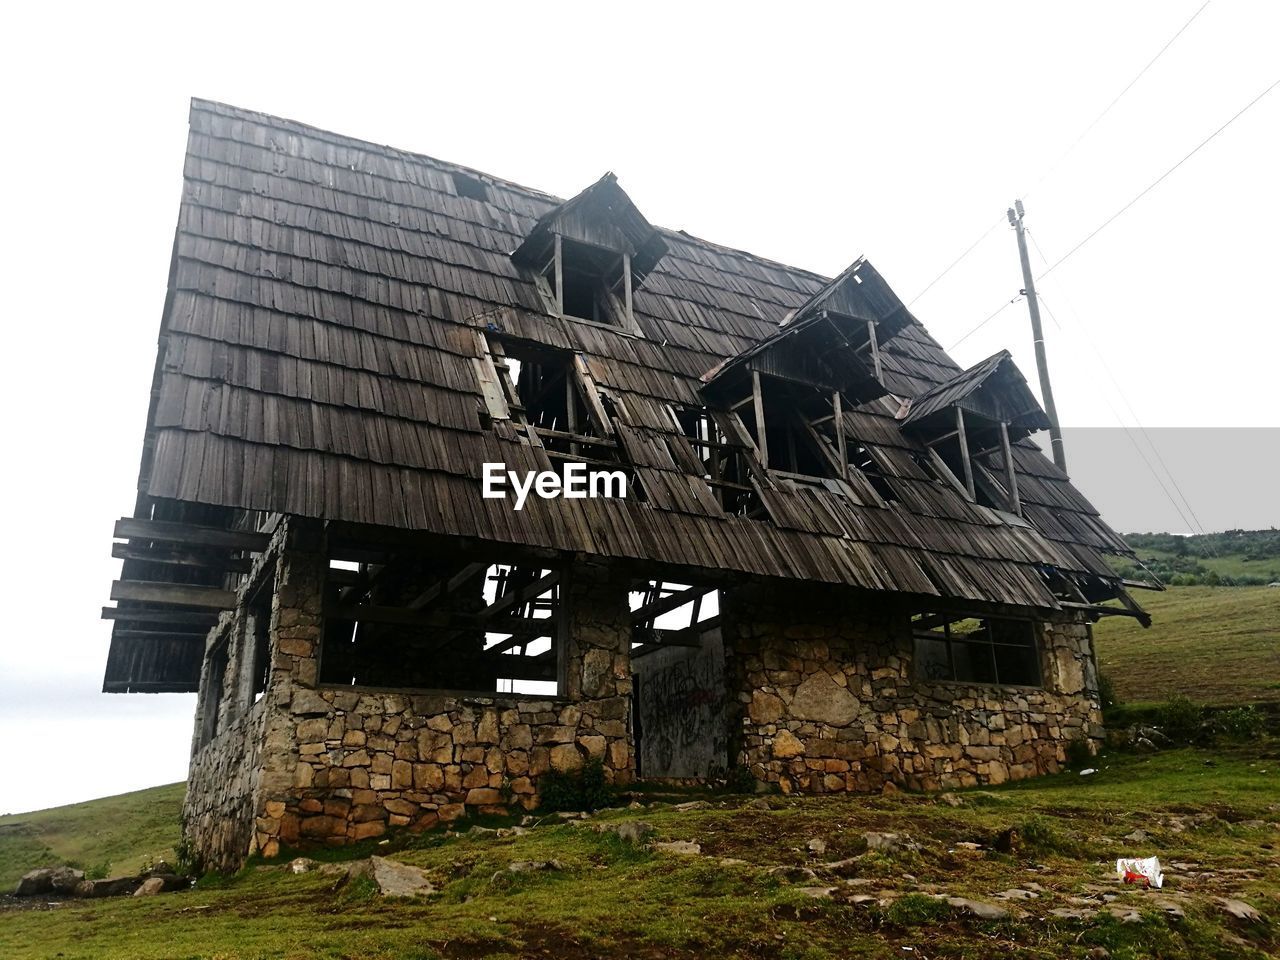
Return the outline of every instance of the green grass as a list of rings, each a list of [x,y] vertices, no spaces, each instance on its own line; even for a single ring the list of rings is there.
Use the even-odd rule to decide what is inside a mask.
[[[1185,586],[1168,588],[1164,593],[1139,592],[1136,599],[1153,615],[1153,625],[1146,630],[1129,617],[1106,618],[1095,626],[1096,651],[1101,669],[1111,677],[1122,702],[1164,701],[1180,693],[1209,706],[1280,701],[1280,588]]]
[[[0,890],[10,890],[24,872],[36,866],[69,863],[89,871],[125,875],[138,870],[146,860],[174,860],[174,845],[179,841],[179,819],[186,783],[177,783],[77,804],[28,813],[0,816]]]
[[[1265,957],[1280,948],[1280,830],[1245,821],[1275,821],[1280,790],[1280,753],[1273,742],[1215,751],[1185,749],[1149,756],[1117,755],[1100,758],[1091,777],[1071,773],[961,794],[959,807],[916,795],[777,798],[771,811],[750,809],[745,798],[712,798],[710,807],[681,813],[665,802],[640,811],[604,810],[596,821],[642,818],[654,824],[659,838],[697,840],[702,856],[678,856],[633,847],[609,835],[554,821],[516,837],[431,834],[396,838],[379,849],[429,872],[440,893],[421,902],[387,901],[358,883],[336,890],[334,876],[290,873],[253,864],[237,875],[187,892],[151,898],[69,902],[51,910],[0,910],[0,955],[9,958],[324,958],[705,957],[756,957],[803,960],[843,957],[1080,957],[1092,946],[1105,946],[1115,958]],[[961,916],[930,896],[939,893],[995,902],[994,893],[1036,882],[1044,888],[1038,899],[1012,904],[1026,915],[992,922]],[[1115,856],[1160,854],[1170,879],[1160,895],[1120,886],[1112,879]],[[1115,905],[1138,910],[1142,922],[1123,925],[1103,912],[1086,921],[1057,920],[1047,911],[1099,891],[1116,894]],[[869,830],[907,834],[920,849],[867,854],[863,834]],[[1258,926],[1233,921],[1215,906],[1219,895],[1245,899],[1269,919]],[[846,858],[851,864],[814,882],[769,871]],[[510,873],[511,861],[553,859],[563,864],[559,871]],[[1012,854],[990,852],[991,839],[1012,826],[1023,838]],[[1157,896],[1178,897],[1188,917],[1173,922],[1154,905]],[[813,899],[799,887],[816,883],[839,888],[834,899]],[[805,849],[814,837],[828,845],[819,859]],[[985,844],[977,853],[957,848],[961,840]],[[1123,839],[1138,828],[1150,835],[1143,843]],[[876,899],[856,905],[854,894]]]

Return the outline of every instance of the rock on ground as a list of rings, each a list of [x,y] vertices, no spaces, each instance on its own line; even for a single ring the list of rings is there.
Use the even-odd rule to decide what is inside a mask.
[[[165,887],[165,881],[161,876],[148,877],[134,892],[133,896],[137,897],[142,896],[151,896],[156,895],[164,891]]]
[[[656,850],[681,855],[699,855],[701,852],[701,846],[695,842],[682,840],[664,842],[656,842],[651,845]]]
[[[378,856],[371,856],[366,860],[358,861],[352,864],[347,873],[348,880],[366,876],[375,883],[382,895],[389,897],[411,897],[432,894],[436,890],[424,870]]]
[[[23,875],[15,890],[15,896],[32,896],[54,892],[68,894],[73,893],[80,882],[84,880],[84,872],[64,866],[36,868]]]

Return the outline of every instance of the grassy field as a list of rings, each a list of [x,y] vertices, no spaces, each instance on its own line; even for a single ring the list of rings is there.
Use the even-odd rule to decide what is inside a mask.
[[[746,797],[711,796],[705,808],[679,812],[667,803],[597,814],[596,822],[644,818],[662,839],[696,840],[702,852],[692,857],[648,850],[554,817],[519,836],[429,834],[365,848],[426,868],[440,892],[422,902],[386,901],[359,881],[336,890],[334,877],[253,864],[233,878],[207,878],[193,891],[150,898],[67,902],[47,910],[0,905],[0,955],[9,958],[303,958],[732,957],[820,960],[831,957],[1082,958],[1091,947],[1105,946],[1115,958],[1265,957],[1280,949],[1280,750],[1256,746],[1251,752],[1178,750],[1146,757],[1121,754],[1098,761],[1095,775],[1067,774],[942,798],[916,795],[771,798],[772,810],[755,809]],[[1112,867],[1116,856],[1159,854],[1168,874],[1164,891],[1145,891],[1117,884]],[[950,908],[933,894],[961,896],[1007,907],[1008,918],[981,920]],[[867,852],[866,831],[894,831],[919,845],[889,853]],[[1223,896],[1248,902],[1265,916],[1262,922],[1238,921],[1220,909]],[[559,870],[511,874],[509,863],[554,858]],[[993,837],[1012,826],[1021,836],[1012,853],[994,852]],[[1012,888],[1039,894],[1028,900],[997,897]],[[1084,910],[1083,918],[1057,918],[1053,909]],[[827,844],[820,855],[809,849],[812,839]],[[1186,914],[1177,919],[1164,911],[1169,904]]]
[[[1137,599],[1153,616],[1153,626],[1146,630],[1130,618],[1111,617],[1095,625],[1095,641],[1100,667],[1114,682],[1119,697],[1126,702],[1165,701],[1178,692],[1211,706],[1280,701],[1280,588],[1185,586],[1173,587],[1162,593],[1138,592]]]
[[[35,866],[66,863],[101,874],[124,875],[137,870],[145,860],[174,859],[173,847],[179,838],[179,817],[186,784],[179,783],[34,813],[0,816],[0,890],[9,890],[23,873]]]

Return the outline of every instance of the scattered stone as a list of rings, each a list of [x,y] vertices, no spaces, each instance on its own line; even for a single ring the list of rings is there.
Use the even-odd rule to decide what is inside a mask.
[[[953,852],[968,853],[980,853],[983,849],[982,844],[974,842],[963,841],[955,843]]]
[[[964,806],[964,802],[960,796],[951,792],[946,792],[938,796],[938,800],[948,806],[953,807],[959,807]]]
[[[560,871],[564,869],[562,863],[555,859],[541,861],[524,860],[511,862],[508,866],[508,871],[512,873],[523,873],[547,871]]]
[[[382,857],[372,856],[367,859],[351,864],[347,872],[347,880],[362,877],[370,878],[377,886],[381,894],[388,897],[412,897],[428,895],[435,893],[435,889],[426,872],[418,868]]]
[[[1177,920],[1184,920],[1186,916],[1185,912],[1179,904],[1167,899],[1154,900],[1154,905],[1172,919]]]
[[[770,803],[766,798],[760,797],[750,801],[745,805],[745,809],[767,812],[773,810]]]
[[[830,898],[838,888],[834,887],[816,886],[803,886],[795,888],[798,892],[814,899],[819,899]]]
[[[1254,923],[1262,922],[1262,915],[1249,904],[1239,900],[1226,898],[1219,898],[1219,903],[1224,911],[1237,919]]]
[[[723,858],[719,860],[719,865],[723,867],[730,867],[747,865],[747,861],[742,859],[734,858]]]
[[[635,810],[644,809],[644,804],[637,800],[633,800],[627,805],[627,809],[631,810]]]
[[[780,865],[767,869],[766,874],[772,876],[776,876],[785,881],[791,883],[806,881],[814,881],[818,879],[816,872],[809,867],[789,865]]]
[[[896,795],[901,793],[901,788],[896,784],[891,781],[885,781],[882,787],[881,792],[883,796],[889,796]]]
[[[1123,839],[1134,843],[1145,843],[1148,839],[1148,834],[1139,828],[1131,833],[1124,836]]]
[[[151,896],[156,895],[164,891],[165,887],[165,880],[159,876],[148,877],[134,892],[133,896],[137,897],[142,896]]]
[[[1031,890],[1018,888],[1013,888],[993,894],[997,898],[1011,900],[1017,899],[1026,900],[1034,899],[1038,898],[1039,894]]]
[[[688,811],[706,809],[710,807],[710,803],[704,799],[680,803],[675,805],[674,809],[678,811]]]
[[[864,837],[869,851],[884,853],[892,853],[904,850],[918,850],[920,846],[905,835],[888,832],[865,832]]]
[[[1266,821],[1255,819],[1240,821],[1236,826],[1247,829],[1263,829],[1267,827]]]
[[[1005,919],[1011,916],[1011,910],[994,904],[958,897],[947,897],[946,901],[950,906],[958,911],[967,913],[981,920],[994,920]]]
[[[289,873],[296,874],[303,874],[315,870],[317,866],[316,861],[303,857],[298,857],[288,863],[285,868]]]
[[[1138,924],[1142,922],[1142,917],[1140,913],[1131,907],[1119,906],[1113,906],[1108,908],[1109,913],[1122,923],[1129,924]]]
[[[1102,946],[1095,946],[1088,951],[1085,956],[1087,960],[1110,960],[1111,955],[1108,949]]]
[[[33,896],[48,893],[56,893],[71,894],[84,879],[83,871],[64,866],[38,868],[30,871],[22,876],[14,892],[14,896]]]
[[[701,854],[701,846],[696,842],[681,840],[661,842],[654,842],[652,845],[653,849],[674,854],[688,856]]]
[[[866,894],[855,894],[849,898],[849,902],[859,906],[877,902],[877,897]]]
[[[854,857],[821,864],[817,867],[824,872],[843,877],[856,872],[859,862],[858,858]]]
[[[75,888],[74,895],[80,898],[95,898],[131,895],[142,884],[143,878],[139,877],[116,878],[80,881]]]
[[[827,849],[827,842],[821,839],[816,838],[808,841],[807,846],[808,851],[815,855],[821,855],[825,853]]]
[[[655,833],[655,828],[646,821],[632,820],[634,821],[624,821],[607,825],[605,829],[618,835],[622,840],[636,844],[644,843],[647,839]]]
[[[463,836],[476,837],[491,836],[496,835],[498,831],[494,828],[490,828],[481,826],[473,826],[462,834]]]

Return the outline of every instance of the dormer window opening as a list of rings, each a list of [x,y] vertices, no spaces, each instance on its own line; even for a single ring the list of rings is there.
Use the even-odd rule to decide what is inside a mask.
[[[721,508],[731,515],[753,518],[764,515],[764,509],[752,480],[753,468],[761,470],[759,463],[753,461],[754,452],[750,446],[750,439],[736,415],[710,410],[705,407],[679,406],[671,410],[692,457],[692,463],[686,465],[684,461],[689,455],[678,448],[679,438],[673,438],[669,443],[674,460],[683,467],[693,470],[707,482]]]
[[[623,328],[635,332],[632,302],[632,281],[630,256],[557,235],[552,245],[550,258],[539,275],[539,282],[551,310],[560,316]]]

